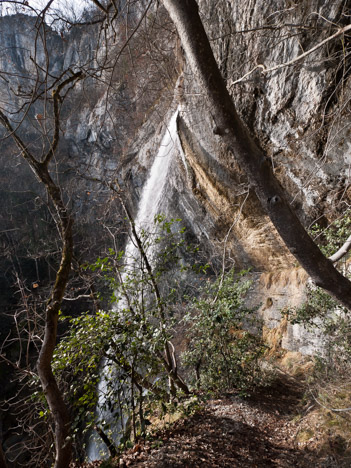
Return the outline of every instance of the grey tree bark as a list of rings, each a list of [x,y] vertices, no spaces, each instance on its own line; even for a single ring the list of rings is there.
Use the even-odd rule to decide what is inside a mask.
[[[340,248],[340,249],[331,256],[330,255],[329,260],[333,263],[337,262],[338,261],[342,258],[350,251],[351,247],[351,235],[350,235],[345,242]]]
[[[273,173],[270,162],[263,152],[256,144],[238,115],[217,64],[199,14],[197,2],[193,0],[163,0],[163,3],[176,27],[189,64],[201,87],[204,98],[208,103],[219,134],[247,176],[251,187],[255,190],[263,208],[269,216],[287,247],[310,276],[316,285],[322,287],[344,305],[351,310],[351,282],[335,269],[331,261],[325,257],[306,231],[287,200],[284,191]]]

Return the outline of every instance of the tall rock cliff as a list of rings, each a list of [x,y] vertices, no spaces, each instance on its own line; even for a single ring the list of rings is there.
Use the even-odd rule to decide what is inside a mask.
[[[120,208],[107,186],[111,181],[117,180],[134,215],[152,164],[171,116],[178,108],[177,129],[179,139],[167,173],[159,210],[169,216],[182,218],[192,236],[196,238],[216,268],[233,263],[239,268],[251,266],[256,280],[255,302],[263,302],[261,309],[271,328],[280,324],[280,308],[299,302],[306,277],[296,267],[295,262],[261,208],[233,156],[221,144],[208,107],[187,64],[172,24],[163,10],[155,4],[143,18],[142,8],[108,26],[81,26],[59,33],[36,23],[34,18],[21,15],[0,18],[1,49],[0,64],[2,81],[0,87],[1,107],[13,112],[12,120],[20,125],[20,133],[34,151],[41,151],[51,130],[52,116],[44,96],[31,101],[32,89],[39,97],[41,87],[49,86],[63,73],[82,68],[86,77],[71,92],[62,109],[61,141],[56,161],[56,178],[60,180],[77,219],[76,223],[82,257],[88,240],[90,253],[97,244],[102,250],[108,239],[100,223],[118,224]],[[349,21],[347,1],[338,0],[329,5],[320,0],[291,2],[200,0],[199,7],[216,58],[241,117],[267,155],[293,206],[307,228],[315,218],[325,224],[344,213],[350,202],[350,186],[349,39],[347,34],[327,40]],[[36,247],[49,230],[39,213],[45,209],[45,196],[11,144],[5,139],[1,144],[1,172],[3,204],[0,216],[6,233],[1,233],[8,270],[14,261],[14,245],[30,242],[30,259],[35,257]],[[287,347],[309,351],[308,345],[296,343],[300,331],[289,331],[284,343]],[[123,46],[127,28],[140,27],[127,46]],[[11,277],[7,272],[2,279],[5,284]],[[18,229],[21,220],[26,229]]]

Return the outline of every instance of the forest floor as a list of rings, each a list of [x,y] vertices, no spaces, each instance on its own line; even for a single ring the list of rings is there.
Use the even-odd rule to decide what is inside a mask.
[[[247,468],[264,467],[311,467],[320,468],[351,467],[350,460],[342,462],[339,454],[338,439],[331,434],[327,442],[327,450],[321,448],[321,439],[325,439],[325,430],[317,430],[324,424],[321,416],[317,425],[315,416],[312,431],[310,417],[314,410],[308,402],[307,409],[301,406],[305,388],[299,380],[282,373],[272,385],[262,388],[249,398],[243,399],[234,394],[226,394],[217,399],[209,400],[202,409],[186,419],[179,420],[169,427],[158,433],[154,440],[138,444],[127,452],[114,464],[97,462],[86,466],[118,467],[186,468],[209,467],[227,468],[243,467]]]

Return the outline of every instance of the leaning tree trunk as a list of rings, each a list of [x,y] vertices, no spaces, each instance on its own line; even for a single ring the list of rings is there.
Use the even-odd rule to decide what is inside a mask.
[[[351,309],[351,282],[335,269],[331,261],[325,257],[306,231],[286,199],[285,193],[273,173],[269,159],[256,144],[238,115],[231,97],[228,91],[215,59],[207,36],[199,15],[197,2],[193,0],[163,0],[163,4],[168,11],[177,29],[190,66],[201,87],[204,99],[208,102],[217,130],[223,141],[229,148],[247,176],[251,187],[254,189],[263,207],[289,250],[311,277],[315,284],[326,290],[349,309]]]

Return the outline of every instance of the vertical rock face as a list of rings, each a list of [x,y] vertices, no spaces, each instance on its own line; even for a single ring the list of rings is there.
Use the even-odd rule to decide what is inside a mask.
[[[222,70],[241,116],[272,160],[273,167],[302,212],[309,220],[339,203],[342,190],[348,188],[348,161],[350,157],[350,150],[346,142],[348,116],[344,108],[349,99],[348,59],[342,47],[347,48],[348,38],[340,36],[294,64],[269,71],[296,58],[335,33],[338,28],[348,24],[347,18],[348,10],[346,1],[337,1],[330,5],[317,1],[292,3],[280,2],[217,2],[203,1],[201,10]],[[336,193],[336,185],[341,192]]]
[[[322,2],[304,2],[287,6],[285,2],[218,2],[202,1],[200,7],[212,45],[238,110],[247,125],[270,159],[276,174],[289,194],[294,207],[306,223],[322,215],[332,218],[336,212],[342,212],[349,202],[348,192],[349,178],[348,169],[349,149],[345,139],[349,118],[344,109],[349,97],[347,72],[341,72],[347,61],[342,50],[344,39],[337,38],[290,66],[282,66],[335,33],[336,29],[330,27],[330,21],[344,27],[346,10],[343,2],[335,2],[331,9]],[[220,153],[210,120],[211,109],[207,109],[187,70],[184,96],[185,102],[184,115],[198,141],[231,172],[232,157]],[[278,257],[278,262],[287,257],[282,249],[273,247]],[[267,229],[265,247],[269,249],[271,229]],[[266,257],[266,263],[274,261],[269,253]],[[256,245],[263,244],[261,235]],[[281,65],[275,72],[268,70]]]
[[[42,42],[43,27],[39,28],[34,19],[23,15],[0,18],[0,67],[2,79],[0,86],[1,106],[16,112],[12,120],[21,123],[20,132],[32,149],[40,151],[45,143],[45,133],[52,130],[52,115],[44,99],[39,99],[29,106],[31,91],[44,86],[45,70],[49,73],[49,83],[69,69],[83,68],[87,76],[71,93],[62,110],[61,141],[57,157],[61,167],[56,176],[62,180],[76,216],[79,235],[84,239],[89,230],[98,245],[102,237],[96,220],[119,211],[116,204],[107,205],[111,194],[99,180],[110,182],[117,179],[133,212],[137,212],[140,194],[172,113],[179,107],[177,129],[182,151],[176,151],[171,161],[159,210],[170,216],[182,218],[192,234],[217,265],[222,265],[222,257],[239,268],[250,266],[258,272],[293,268],[294,261],[260,207],[234,157],[222,146],[209,109],[203,99],[175,37],[173,27],[162,9],[150,11],[150,25],[136,34],[130,48],[120,55],[120,43],[127,24],[122,21],[102,34],[98,26],[73,28],[62,35],[45,27],[46,50]],[[284,66],[332,35],[348,21],[347,1],[335,0],[331,5],[319,0],[297,2],[252,0],[245,1],[199,0],[200,11],[219,65],[241,116],[265,152],[299,215],[306,226],[316,218],[326,221],[342,214],[350,202],[349,167],[351,160],[349,100],[349,36],[339,36],[292,64]],[[19,179],[35,214],[39,205],[44,209],[43,195],[29,171],[20,161],[17,151],[6,141],[1,141],[1,172],[2,189],[8,201],[0,216],[6,230],[14,229],[23,215],[19,212],[10,219],[8,207],[18,205],[18,194],[14,187]],[[41,233],[41,226],[32,225],[32,216],[26,218],[29,230],[25,235],[13,230],[11,242],[20,243]],[[101,76],[95,72],[104,59],[109,68]],[[0,240],[8,248],[8,238]]]
[[[343,2],[335,2],[332,8],[326,8],[323,2],[303,2],[298,5],[293,4],[258,2],[199,2],[202,15],[217,58],[242,118],[265,151],[275,171],[303,222],[307,225],[314,219],[329,220],[343,212],[349,202],[348,185],[348,147],[345,139],[348,117],[344,110],[348,99],[348,75],[341,70],[347,66],[340,38],[334,39],[300,60],[295,59],[332,35],[337,30],[330,27],[330,21],[343,26],[347,12]],[[235,160],[220,144],[211,117],[211,110],[204,101],[194,79],[187,67],[175,90],[175,97],[181,103],[179,130],[188,166],[186,173],[182,168],[175,172],[170,184],[175,187],[173,198],[196,234],[203,239],[210,239],[209,243],[218,252],[225,241],[227,253],[240,265],[250,265],[262,270],[293,265],[293,261],[258,205],[254,195],[247,192],[245,177],[235,165]],[[294,64],[283,66],[293,60]]]
[[[332,24],[340,28],[346,25],[349,12],[345,2],[335,2],[331,8],[322,2],[303,2],[298,4],[282,2],[252,2],[200,1],[200,10],[217,59],[240,114],[271,162],[277,176],[306,227],[317,218],[323,223],[343,215],[350,203],[349,180],[349,136],[350,115],[346,109],[349,102],[349,61],[346,53],[348,38],[343,36],[327,41],[337,30]],[[238,267],[251,265],[256,270],[269,272],[283,268],[288,283],[283,287],[279,281],[274,285],[275,292],[259,287],[261,297],[275,296],[270,307],[260,307],[269,327],[275,328],[280,319],[280,311],[290,300],[290,305],[297,305],[303,298],[303,280],[297,285],[288,278],[294,275],[294,261],[282,244],[273,227],[262,212],[254,195],[248,191],[245,176],[235,164],[235,159],[220,145],[211,116],[211,110],[204,101],[189,68],[185,67],[175,89],[175,98],[180,105],[179,133],[185,156],[185,163],[179,160],[169,181],[171,189],[165,198],[165,207],[170,212],[177,210],[203,244],[218,255],[225,253]],[[317,339],[307,334],[301,326],[288,327],[282,341],[285,347],[307,353],[316,348]],[[316,48],[324,40],[324,45]]]

